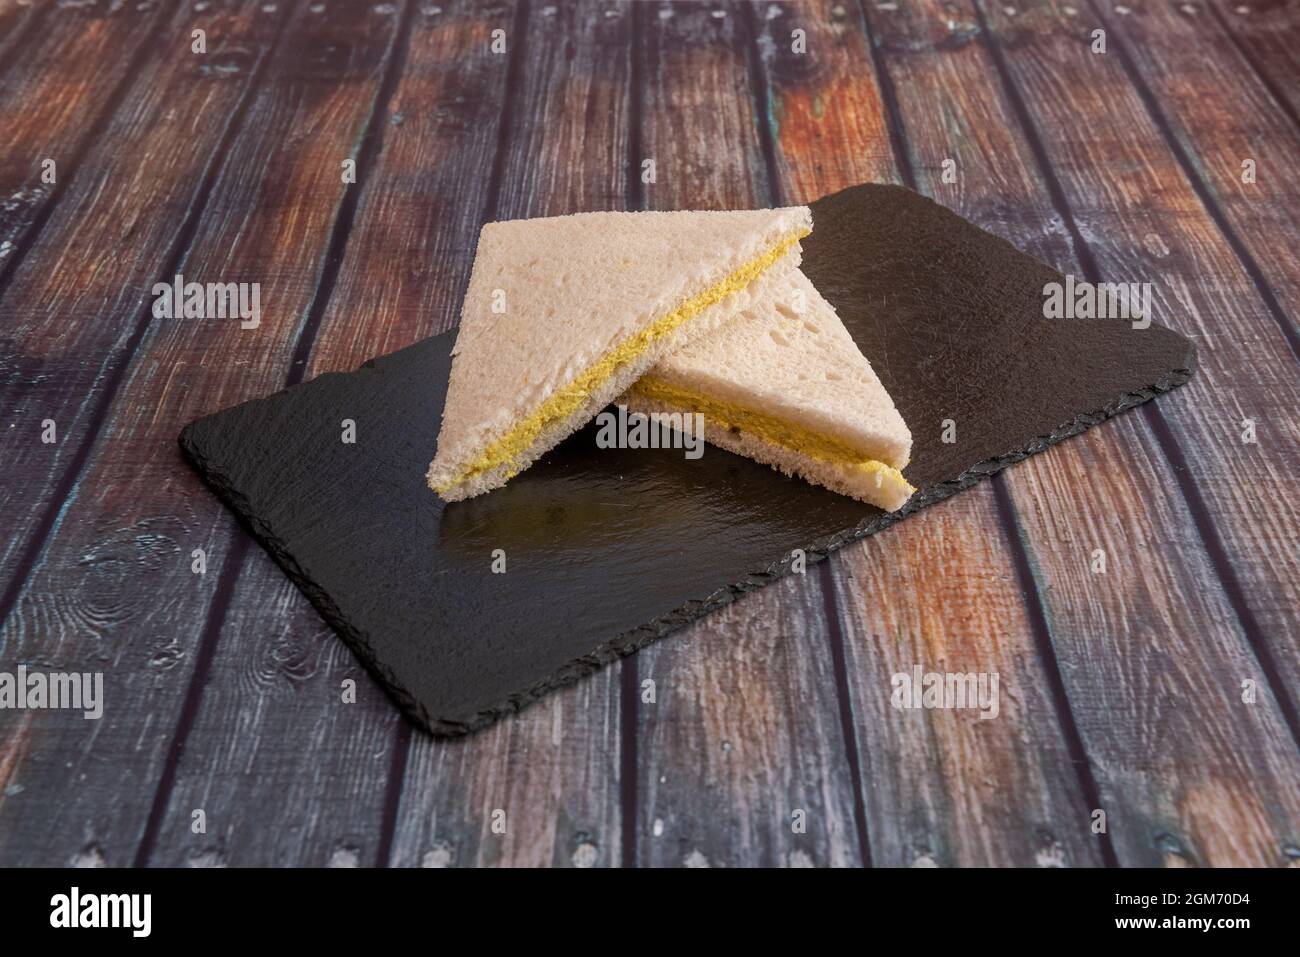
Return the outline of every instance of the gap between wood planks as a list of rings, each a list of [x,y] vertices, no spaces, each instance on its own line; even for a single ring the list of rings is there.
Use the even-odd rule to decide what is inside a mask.
[[[36,209],[32,219],[13,234],[13,254],[0,264],[0,300],[4,297],[18,268],[34,245],[68,186],[73,183],[89,148],[99,140],[124,100],[151,51],[150,34],[146,29],[128,55],[129,63],[103,101],[91,122],[81,134],[73,138],[62,175],[55,180],[49,193]],[[91,424],[71,461],[57,483],[49,504],[37,522],[25,547],[18,554],[15,575],[0,597],[0,628],[15,606],[28,576],[21,570],[32,568],[52,530],[63,505],[85,463],[108,409],[108,399],[123,379],[119,368],[109,379],[109,397],[92,411]],[[30,12],[27,19],[4,44],[3,53],[7,55],[34,34],[52,5],[52,1]],[[127,343],[128,364],[143,333],[142,323]],[[7,70],[13,63],[4,63],[2,69]]]
[[[490,56],[485,48],[462,59],[465,43],[504,17],[508,28],[513,7],[480,9],[457,3],[454,12],[428,12],[418,4],[416,25],[408,42],[408,60],[385,117],[397,126],[403,115],[421,117],[414,138],[390,131],[373,161],[346,246],[337,284],[322,317],[305,376],[351,367],[373,354],[372,341],[381,340],[396,348],[411,338],[425,338],[432,315],[440,327],[459,284],[460,264],[484,214],[489,172],[500,137],[501,94],[511,58]],[[311,781],[317,770],[344,777],[318,796],[337,811],[323,836],[317,821],[291,841],[291,860],[314,855],[322,838],[336,838],[340,829],[354,833],[345,845],[349,858],[366,867],[378,860],[400,861],[408,845],[403,833],[413,819],[427,819],[420,788],[429,781],[422,759],[457,753],[456,746],[436,747],[425,735],[413,739],[386,698],[373,698],[361,721],[332,718],[331,751],[309,762],[292,745],[317,724],[309,701],[280,711],[281,700],[261,696],[252,733],[265,739],[263,750],[273,763],[289,762],[296,781]],[[211,787],[224,790],[220,780],[223,728],[246,707],[247,690],[232,683],[222,669],[257,651],[260,644],[241,634],[251,622],[264,629],[267,619],[288,641],[297,636],[353,672],[353,657],[337,640],[321,645],[319,618],[291,587],[292,600],[266,608],[257,599],[268,590],[284,595],[288,583],[279,570],[253,549],[245,561],[213,665],[214,680],[204,690],[158,840],[154,863],[174,858],[187,842],[174,814]],[[364,103],[342,142],[362,143],[388,60],[386,54],[365,79]],[[417,267],[436,256],[439,293],[433,311],[408,308],[412,290],[425,288]],[[238,845],[253,860],[263,859],[257,832],[290,821],[293,812],[281,810],[255,821]],[[394,228],[407,232],[419,223],[429,232],[405,252],[400,266],[385,253]],[[397,299],[372,300],[389,275],[390,265],[414,283]],[[282,377],[297,335],[279,347],[280,360],[259,379],[266,390]],[[442,98],[482,89],[482,102],[444,116]],[[340,749],[369,755],[364,781],[351,778],[357,763],[339,764]],[[332,200],[317,234],[324,249],[342,196]],[[347,815],[337,804],[341,794],[360,802],[363,816]],[[282,720],[291,730],[288,752],[272,742]],[[314,282],[300,296],[303,319],[316,293]],[[507,170],[501,201],[505,207],[515,198]],[[239,796],[259,798],[267,791],[250,784]],[[476,747],[458,754],[493,757],[494,751]],[[526,155],[531,143],[521,140],[512,153]],[[368,311],[363,320],[353,317],[358,308]]]
[[[863,863],[861,781],[852,779],[846,744],[833,741],[843,730],[842,682],[835,681],[832,625],[820,623],[826,610],[823,578],[809,575],[805,581],[790,580],[755,598],[757,611],[731,610],[690,636],[717,638],[711,647],[685,641],[657,645],[643,652],[641,669],[672,670],[680,696],[638,715],[640,746],[650,749],[641,763],[640,852],[649,863],[729,863],[740,846],[766,859],[794,862],[807,855],[788,852],[787,841],[758,805],[784,792],[806,791],[831,825],[817,837],[828,861]],[[692,178],[666,176],[656,195],[656,208],[744,208],[779,201],[784,180],[775,174],[772,130],[764,127],[771,101],[757,41],[752,7],[730,4],[658,17],[644,43],[648,67],[642,90],[656,108],[643,125],[647,154],[658,153],[661,167],[696,171]],[[718,624],[747,622],[769,642],[779,635],[781,653],[793,656],[777,666],[726,646]],[[751,693],[765,717],[745,713],[743,701],[730,706],[722,695],[733,690]],[[749,659],[743,676],[719,668],[714,652],[730,658],[732,668]],[[807,720],[790,720],[789,714],[770,708],[804,710]],[[737,764],[731,745],[740,738],[744,763]],[[726,143],[725,154],[710,156],[717,143]],[[757,734],[757,722],[770,720],[773,725]]]
[[[1021,520],[1002,473],[991,478],[998,513],[1008,541],[1021,590],[1025,597],[1035,644],[1051,686],[1050,690],[1059,722],[1082,790],[1090,809],[1103,807],[1100,790],[1082,734],[1070,703],[1044,602],[1041,583],[1035,575]],[[1062,216],[1070,233],[1077,256],[1095,282],[1096,267],[1092,255],[1066,205],[1064,194],[1033,127],[1028,111],[991,35],[978,2],[971,2],[979,25],[981,40],[989,50],[997,73],[1011,103],[1036,162],[1043,173],[1053,205]],[[1107,867],[1119,867],[1118,855],[1108,830],[1098,835],[1103,861]]]
[[[247,78],[231,88],[232,80],[217,80],[230,90],[210,128],[210,150],[199,155],[190,172],[194,186],[183,191],[184,205],[168,241],[157,243],[165,273],[173,270],[189,252],[202,214],[222,168],[227,153],[243,125],[247,109],[255,97],[263,67],[279,39],[288,15],[282,7],[277,16],[262,16],[255,1],[243,3],[247,29],[256,31],[256,50]],[[93,466],[98,439],[107,427],[106,420],[136,367],[134,363],[142,340],[151,330],[149,303],[139,306],[140,318],[132,325],[130,311],[126,313],[121,347],[112,351],[117,362],[110,365],[99,390],[103,393],[85,404],[90,425],[83,442],[76,443],[68,463],[54,475],[61,492],[52,501],[50,511],[57,515],[52,529],[48,513],[43,527],[37,516],[36,553],[54,547],[77,484]],[[105,136],[88,137],[84,143],[87,187],[83,188],[82,179],[75,180],[61,207],[50,206],[59,215],[52,222],[65,229],[71,220],[69,204],[75,209],[86,188],[97,190],[106,181],[92,164],[117,149]],[[38,570],[27,560],[15,577],[14,603],[6,607],[6,616],[13,612],[25,586],[38,579]],[[147,103],[159,87],[146,87],[147,97],[137,82],[113,108],[120,110],[140,109],[137,94]],[[163,60],[152,60],[140,69],[141,83],[150,83],[149,77],[177,75],[175,67],[164,73]],[[158,24],[164,39],[172,35],[171,27],[189,27],[179,16],[162,19]],[[156,262],[151,253],[142,263],[150,271]],[[137,823],[148,820],[143,808]],[[105,130],[117,129],[113,122]],[[150,37],[157,45],[158,35]]]
[[[1078,784],[1090,807],[1100,807],[1099,793],[1084,746],[1070,707],[1051,640],[1041,596],[1032,572],[1019,521],[1002,475],[994,475],[991,483],[1000,521],[1009,544],[1033,632],[1033,640],[1051,686],[1051,696],[1066,747],[1076,768]],[[894,164],[903,183],[915,191],[918,187],[902,116],[892,78],[885,64],[885,54],[876,44],[866,9],[860,5],[857,12],[868,54],[874,67],[876,83],[885,109]],[[847,669],[842,643],[842,613],[832,590],[825,598],[842,709],[848,759],[853,769],[855,811],[862,806],[861,777],[857,770],[859,758],[854,730],[856,723],[848,690]],[[1119,863],[1108,835],[1103,834],[1101,843],[1102,859],[1108,867]],[[863,843],[864,860],[870,860],[864,810],[858,839]],[[771,129],[761,120],[765,113],[759,109],[757,116],[765,146],[771,142]],[[830,581],[830,564],[827,560],[823,571],[825,581]],[[750,57],[756,57],[757,51],[751,49]]]
[[[1075,786],[1093,809],[1100,806],[1099,793],[1076,721],[1071,710],[1050,634],[1044,602],[1033,573],[1026,540],[1003,474],[991,477],[990,485],[997,522],[1003,533],[1026,616],[1030,649],[1037,654],[1046,684],[1050,707],[1056,714],[1061,739],[1074,767]],[[907,126],[886,58],[890,54],[876,39],[864,4],[859,4],[858,11],[886,117],[891,146],[900,177],[909,188],[920,189],[908,144]],[[1102,864],[1116,867],[1117,857],[1108,835],[1102,833],[1099,848]]]
[[[1024,179],[1026,187],[1033,180],[1028,195],[1013,187],[1012,194],[1030,202],[1035,214],[1032,219],[1047,224],[1054,220],[1051,198],[1035,167],[1041,162],[1045,168],[1051,168],[1073,203],[1086,203],[1092,179],[1105,171],[1097,166],[1106,162],[1106,158],[1085,151],[1083,164],[1070,165],[1070,143],[1079,139],[1068,134],[1068,122],[1049,109],[1054,98],[1061,93],[1061,88],[1049,85],[1035,88],[1032,84],[1056,72],[1057,81],[1069,85],[1068,72],[1062,81],[1060,69],[1052,70],[1059,63],[1070,62],[1076,70],[1080,67],[1072,60],[1058,59],[1073,42],[1058,23],[1050,20],[1048,30],[1030,30],[1030,23],[1025,23],[1026,31],[1024,35],[1008,20],[1000,20],[996,9],[986,8],[989,21],[998,23],[1004,43],[1002,50],[1006,62],[1022,93],[1022,99],[1028,102],[1035,117],[1042,120],[1038,129],[1044,149],[1053,157],[1051,163],[1034,156],[1026,139],[1017,133],[1018,120],[1032,127],[1023,110],[1018,118],[1005,92],[996,93],[1001,84],[996,80],[986,89],[974,116],[991,117],[1002,131],[994,141],[1004,149],[1011,148],[1018,154],[1013,161],[1016,173],[1010,174],[1015,182]],[[1107,72],[1108,78],[1101,87],[1089,84],[1090,93],[1082,96],[1079,104],[1071,102],[1071,106],[1092,105],[1099,89],[1108,90],[1111,96],[1119,96],[1127,112],[1134,111],[1130,119],[1143,129],[1140,156],[1149,168],[1159,168],[1163,177],[1171,177],[1169,184],[1179,198],[1178,208],[1189,208],[1189,219],[1197,221],[1197,230],[1207,230],[1204,239],[1218,250],[1216,259],[1211,262],[1233,276],[1233,283],[1242,282],[1235,271],[1241,267],[1201,210],[1199,201],[1192,196],[1188,183],[1181,181],[1181,171],[1168,151],[1160,133],[1150,121],[1119,61],[1112,61],[1112,66]],[[925,46],[926,40],[936,35],[930,29],[937,29],[941,36],[945,25],[945,9],[938,4],[928,5],[928,15],[916,18],[912,30],[906,30],[887,41],[886,52],[891,53],[894,72],[900,83],[917,82],[921,77],[932,75],[937,66],[932,56],[926,56],[917,61],[908,60],[913,49]],[[918,164],[923,163],[927,149],[931,156],[943,156],[946,123],[942,121],[953,109],[972,108],[961,93],[934,103],[933,116],[939,118],[933,123],[926,122],[930,115],[930,103],[923,97],[907,96],[912,92],[908,87],[900,85],[903,104],[910,105],[910,111],[905,109],[909,122],[909,132],[918,145]],[[975,23],[956,25],[955,19],[966,19],[967,11],[948,7],[947,31],[951,41],[936,43],[936,52],[950,46],[979,47],[970,51],[975,57],[975,64],[967,60],[967,69],[955,68],[953,73],[944,75],[947,81],[944,85],[970,84],[976,77],[970,70],[981,65],[990,78],[996,69],[984,45],[973,43],[980,31]],[[1103,782],[1110,777],[1112,769],[1105,767],[1108,749],[1092,737],[1098,730],[1098,722],[1089,719],[1095,699],[1086,694],[1081,697],[1076,689],[1088,687],[1072,679],[1069,684],[1072,694],[1079,706],[1078,715],[1090,749],[1096,754],[1099,762],[1094,769]],[[1194,533],[1189,541],[1186,537],[1193,524],[1192,516],[1184,512],[1178,528],[1187,530],[1179,534],[1187,556],[1195,555],[1194,565],[1200,570],[1195,581],[1208,591],[1218,592],[1217,576],[1207,553],[1198,547]],[[1113,213],[1105,217],[1108,222],[1101,236],[1091,238],[1099,262],[1110,264],[1116,261],[1110,247],[1101,241],[1105,238],[1115,239],[1127,235],[1129,216],[1114,220]],[[1046,529],[1040,528],[1038,523],[1029,521],[1028,507],[1033,500],[1020,497],[1025,485],[1015,477],[1017,473],[1008,473],[1005,488],[1014,490],[1017,502],[1023,502],[1020,518],[1027,531],[1032,533],[1028,544],[1033,553]],[[1055,633],[1055,638],[1066,642],[1069,647],[1062,647],[1062,659],[1066,676],[1075,675],[1079,659],[1075,657],[1080,651],[1075,630],[1067,625]],[[1059,574],[1044,568],[1039,576],[1044,586],[1044,602],[1052,615],[1065,609],[1051,599],[1053,586],[1060,584]],[[1231,647],[1219,648],[1219,658],[1226,651],[1241,655],[1249,668],[1256,667],[1254,656],[1245,646],[1245,633],[1231,638]],[[1225,591],[1217,596],[1223,617],[1215,618],[1235,631],[1238,625]],[[997,191],[990,192],[986,187],[976,189],[975,210],[985,216],[985,204],[996,201]],[[1088,253],[1088,248],[1080,244],[1077,250],[1057,250],[1057,255],[1075,259],[1075,269],[1079,272],[1078,259]],[[1184,501],[1178,501],[1179,494],[1170,489],[1161,494],[1169,505],[1180,511],[1187,507]],[[1283,755],[1291,754],[1291,733],[1286,728],[1278,728]],[[996,169],[1002,151],[996,149],[991,155],[982,151],[983,161],[990,170]],[[1217,510],[1213,512],[1217,526],[1227,534],[1230,530],[1223,513]],[[1272,340],[1271,323],[1260,316],[1263,326],[1257,327],[1260,334]],[[1146,448],[1153,452],[1159,447],[1155,434],[1145,434]],[[1180,236],[1185,243],[1196,235],[1187,232],[1190,227],[1180,225]],[[1020,210],[1019,229],[1032,229],[1033,223],[1025,218]],[[1081,208],[1076,206],[1079,211],[1079,228],[1087,231],[1087,220]],[[884,32],[891,21],[882,14],[876,25]],[[995,205],[992,215],[1000,221],[1006,210]],[[1089,170],[1082,187],[1078,186],[1080,169]],[[1162,474],[1169,468],[1164,462],[1151,461]],[[1175,581],[1176,591],[1184,589],[1192,580]],[[1151,429],[1150,420],[1139,420],[1140,431]],[[1289,372],[1290,360],[1282,358],[1283,375]],[[1248,280],[1241,288],[1243,296],[1251,296]],[[1201,445],[1184,438],[1184,445],[1190,449]],[[1123,618],[1109,618],[1112,627],[1122,624]],[[1130,162],[1136,157],[1123,152],[1122,162]],[[1066,234],[1068,230],[1051,228],[1051,234]],[[1175,484],[1174,477],[1170,475],[1165,477],[1169,487]],[[1141,512],[1130,512],[1129,519],[1140,518]],[[1055,247],[1059,241],[1059,236],[1052,238],[1051,246]],[[1112,112],[1109,119],[1117,121],[1123,120]],[[1012,9],[1005,12],[1007,19],[1016,14]],[[1063,218],[1063,224],[1075,225],[1069,218]],[[1169,421],[1177,422],[1176,408]],[[1078,189],[1084,190],[1082,199],[1078,198]],[[1065,130],[1052,130],[1058,123]],[[1212,499],[1206,499],[1211,506],[1218,504]],[[1099,130],[1098,135],[1104,139],[1107,134]],[[910,128],[912,123],[916,124],[915,133]],[[1190,208],[1185,205],[1189,198],[1192,204]],[[1054,36],[1053,40],[1043,40],[1047,36]],[[899,50],[897,56],[892,56],[893,50]],[[1251,315],[1247,321],[1254,321],[1256,317]],[[1245,566],[1238,565],[1244,575]],[[1054,622],[1054,629],[1063,627]],[[1045,556],[1035,555],[1037,561]],[[1259,313],[1257,307],[1250,312]],[[1231,755],[1225,753],[1224,757],[1230,759]],[[954,36],[956,29],[962,32]],[[1162,410],[1168,412],[1167,404]],[[968,135],[973,131],[966,129]]]
[[[637,834],[636,827],[639,772],[638,749],[639,669],[637,656],[633,654],[621,659],[619,688],[620,700],[620,776],[619,787],[621,867],[632,868],[637,866]],[[629,12],[629,126],[626,186],[626,198],[629,211],[645,210],[646,198],[640,174],[643,151],[642,138],[643,84],[644,68],[641,32],[643,11],[650,5],[633,3]]]
[[[1196,519],[1207,555],[1236,611],[1246,613],[1242,618],[1243,632],[1269,677],[1271,687],[1285,711],[1284,717],[1295,734],[1293,708],[1282,686],[1267,646],[1260,642],[1258,627],[1251,633],[1253,618],[1240,599],[1242,592],[1231,567],[1227,562],[1208,514],[1195,489],[1181,470],[1186,468],[1180,451],[1165,428],[1162,433],[1163,418],[1158,408],[1148,405],[1144,410],[1157,435],[1166,440],[1162,450],[1178,476],[1182,493]],[[1080,262],[1094,280],[1099,277],[1096,263],[1075,222],[1019,90],[1004,63],[996,39],[991,36],[978,5],[975,12],[1003,84],[1034,157],[1045,176],[1049,194],[1071,235]],[[1006,487],[999,478],[994,478],[994,485],[1026,594],[1036,585],[1024,552],[1024,545]],[[887,74],[882,71],[881,62],[885,55],[881,53],[877,61],[877,71],[881,73],[880,86],[892,127],[903,128]],[[1042,630],[1042,637],[1050,639],[1046,620],[1042,615],[1042,600],[1035,587],[1031,600],[1036,625]],[[1061,684],[1058,700],[1064,719],[1068,717],[1071,742],[1079,740]],[[1040,642],[1044,659],[1055,665],[1050,640]],[[1095,791],[1091,771],[1080,768],[1085,790]],[[1168,127],[1162,126],[1161,131],[1166,142],[1170,139]],[[1107,860],[1113,862],[1113,849],[1107,848]],[[1138,83],[1130,70],[1128,81]],[[1053,675],[1059,680],[1060,674],[1058,666]]]

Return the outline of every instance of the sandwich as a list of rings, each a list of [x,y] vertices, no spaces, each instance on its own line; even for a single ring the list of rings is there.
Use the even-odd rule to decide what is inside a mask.
[[[704,413],[704,441],[891,512],[902,507],[915,490],[901,473],[911,454],[911,433],[870,364],[860,351],[834,310],[799,269],[786,272],[724,326],[662,358],[619,399],[632,413]]]
[[[456,341],[436,453],[427,474],[429,486],[447,501],[462,500],[499,487],[588,421],[662,359],[737,317],[740,310],[769,295],[768,285],[798,270],[801,239],[812,230],[807,207],[755,211],[596,213],[486,224],[481,233]]]

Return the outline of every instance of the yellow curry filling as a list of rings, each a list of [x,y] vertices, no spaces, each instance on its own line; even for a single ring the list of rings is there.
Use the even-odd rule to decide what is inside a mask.
[[[692,297],[627,340],[569,383],[559,389],[503,436],[489,445],[482,455],[451,483],[434,487],[441,494],[477,476],[514,462],[549,428],[571,416],[583,406],[593,392],[623,366],[639,357],[653,345],[702,312],[731,294],[740,291],[792,249],[810,231],[802,230],[780,241],[765,253],[745,264],[715,285]],[[507,480],[519,471],[515,468],[506,475]]]
[[[629,389],[629,393],[653,402],[704,414],[706,420],[716,426],[746,432],[769,444],[787,449],[812,459],[864,472],[875,477],[877,484],[903,491],[909,497],[915,490],[900,471],[883,462],[867,457],[843,441],[771,415],[675,386],[653,376],[644,376]]]

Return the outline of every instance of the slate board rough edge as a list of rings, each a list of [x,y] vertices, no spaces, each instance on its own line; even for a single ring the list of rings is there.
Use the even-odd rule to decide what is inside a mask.
[[[257,519],[247,500],[218,468],[214,467],[191,440],[191,424],[178,436],[182,451],[212,490],[237,516],[397,704],[417,725],[438,737],[462,736],[487,726],[558,689],[571,685],[620,657],[629,655],[748,593],[789,574],[792,557],[788,555],[742,581],[727,586],[702,599],[693,600],[597,647],[591,653],[577,658],[542,681],[483,710],[468,722],[447,720],[432,715],[406,691],[375,654],[365,634],[349,624],[325,592],[306,576],[273,530]],[[1174,370],[1146,389],[1121,395],[1096,412],[1080,414],[1071,421],[1031,441],[1024,448],[975,464],[954,479],[920,489],[903,509],[893,513],[884,513],[810,544],[804,550],[810,563],[818,563],[837,549],[887,528],[908,516],[937,503],[1045,449],[1188,382],[1195,368],[1195,349],[1189,345],[1187,367]]]

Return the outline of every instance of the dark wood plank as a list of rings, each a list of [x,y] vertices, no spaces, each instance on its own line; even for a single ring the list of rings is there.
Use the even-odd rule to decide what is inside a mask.
[[[973,864],[988,865],[1098,864],[1102,860],[1098,843],[1087,831],[1084,793],[1074,769],[1018,584],[1011,548],[1000,525],[993,487],[985,483],[896,527],[837,553],[830,562],[844,645],[873,863],[886,866]],[[876,67],[859,10],[827,2],[782,5],[765,21],[762,41],[778,162],[786,195],[793,201],[810,199],[862,181],[896,181],[900,178],[886,125],[889,106],[876,80]],[[897,89],[908,148],[904,169],[920,169],[921,188],[934,194],[931,172],[942,162],[935,139],[959,117],[943,106],[948,90],[987,85],[977,73],[954,67],[951,56],[935,53],[916,18],[903,14],[876,25],[889,81]],[[917,663],[927,670],[993,672],[1015,697],[994,721],[959,712],[900,712],[890,707],[892,674],[910,673]],[[999,217],[993,205],[967,193],[953,207],[986,220]],[[790,37],[795,28],[807,31],[807,53],[793,52]],[[959,148],[981,149],[981,140],[953,137]]]
[[[1191,171],[1197,190],[1230,235],[1235,250],[1264,295],[1265,302],[1288,338],[1294,354],[1300,351],[1300,265],[1294,251],[1300,239],[1300,211],[1289,169],[1300,152],[1300,130],[1212,16],[1196,6],[1177,7],[1156,4],[1105,15],[1102,20],[1120,45],[1115,49],[1138,75]],[[1243,161],[1255,163],[1252,182],[1244,181]]]
[[[197,17],[177,16],[151,41],[163,52],[139,68],[138,81],[84,158],[79,176],[60,160],[60,176],[70,178],[30,255],[12,273],[0,301],[0,364],[7,372],[0,381],[0,407],[6,416],[0,444],[7,471],[0,493],[5,532],[0,538],[0,594],[9,602],[72,479],[69,473],[97,432],[99,411],[137,340],[151,285],[170,269],[230,123],[237,118],[252,76],[283,14],[266,12],[250,0]],[[130,30],[147,31],[153,21],[111,17],[60,22],[61,11],[50,11],[44,27],[64,37],[46,65],[56,78],[19,82],[19,90],[35,97],[18,124],[4,124],[4,132],[28,137],[38,152],[72,156],[73,143],[92,122],[96,95],[78,96],[79,85],[100,83],[82,61],[120,58],[68,43],[72,35],[128,50]],[[211,58],[239,48],[238,71],[213,72],[189,50],[189,35],[197,23],[209,32]],[[41,206],[24,200],[0,215],[0,230],[21,228]],[[55,422],[57,442],[41,442],[43,421]],[[0,160],[0,182],[20,171]],[[0,147],[0,154],[16,160],[27,151]]]
[[[817,1],[773,4],[762,11],[756,41],[767,110],[764,119],[774,143],[774,159],[783,201],[809,203],[829,193],[865,182],[903,183],[897,163],[886,100],[882,92],[861,13],[853,4]],[[804,53],[795,52],[795,30],[803,31]]]
[[[168,867],[222,866],[321,867],[371,866],[377,861],[387,781],[400,716],[349,651],[266,554],[252,545],[245,555],[229,600],[195,715],[177,759],[173,780],[144,864]],[[207,829],[201,834],[191,830],[194,810],[205,810]]]
[[[621,862],[621,826],[618,810],[618,668],[610,667],[566,690],[546,697],[518,717],[502,721],[470,738],[444,742],[412,737],[390,862],[395,866],[449,867],[454,866],[618,866]]]
[[[734,209],[768,204],[771,188],[761,141],[757,132],[747,50],[753,39],[745,4],[689,5],[667,3],[639,10],[638,39],[643,66],[642,125],[641,135],[644,158],[655,160],[656,182],[642,187],[646,206],[655,209]]]
[[[221,807],[264,807],[255,821],[226,836],[224,855],[238,864],[384,864],[387,860],[385,820],[393,813],[391,775],[405,763],[409,732],[396,709],[281,571],[257,548],[240,571],[201,705],[181,762],[155,861],[166,864],[203,854],[210,839],[188,833],[185,811],[206,799]],[[498,136],[509,58],[490,52],[490,31],[511,28],[513,7],[460,3],[416,7],[399,80],[379,119],[383,141],[373,156],[341,263],[306,368],[306,379],[333,369],[354,368],[369,357],[407,345],[448,321],[458,310],[483,209]],[[255,740],[264,774],[242,775],[243,741]],[[279,797],[288,781],[312,781],[301,801],[283,802]],[[356,681],[357,704],[342,705],[343,680]]]
[[[1075,768],[1009,556],[1013,545],[998,526],[995,505],[986,492],[961,509],[938,507],[908,521],[921,524],[911,536],[886,535],[848,551],[835,569],[838,604],[843,609],[847,670],[860,741],[873,862],[883,866],[1095,866],[1103,862],[1102,845],[1088,830],[1089,805]],[[975,711],[904,711],[893,706],[893,675],[912,675],[918,666],[925,672],[998,675],[999,707],[994,719],[985,720]],[[987,562],[982,577],[974,569],[980,560]]]
[[[818,570],[814,565],[805,576],[792,575],[729,606],[667,641],[690,645],[688,651],[641,661],[637,674],[640,681],[654,681],[655,702],[640,704],[641,731],[638,743],[643,777],[639,792],[638,861],[649,866],[722,867],[751,866],[776,867],[851,866],[862,863],[842,734],[833,659]]]
[[[0,113],[6,120],[0,127],[0,289],[30,238],[31,226],[40,220],[49,203],[73,178],[101,117],[117,105],[119,86],[139,82],[143,61],[158,60],[170,42],[189,50],[189,28],[220,23],[223,15],[215,11],[182,19],[164,4],[70,5],[49,1],[44,10],[27,10],[11,2],[0,12],[14,42],[0,46],[4,82],[0,86]],[[43,182],[43,160],[55,161],[55,183]],[[23,30],[28,17],[40,15],[39,29]]]
[[[614,664],[467,739],[450,741],[412,736],[390,862],[402,866],[618,866],[622,861],[622,826],[620,803],[620,666]],[[497,200],[489,215],[496,219],[557,215],[579,211],[625,208],[627,191],[632,3],[528,4],[519,74],[507,110],[508,122]],[[456,260],[455,301],[411,331],[424,333],[432,319],[445,329],[457,320],[475,234]],[[509,28],[510,43],[520,43],[518,31]],[[497,811],[505,830],[492,829]]]
[[[1079,239],[1079,273],[1118,281],[1153,281],[1154,315],[1199,340],[1201,369],[1190,385],[1152,410],[1074,444],[1085,458],[1072,468],[1050,455],[1023,467],[1051,485],[1048,495],[1013,488],[1045,602],[1066,691],[1095,770],[1119,859],[1127,863],[1279,864],[1300,820],[1294,783],[1300,770],[1285,712],[1286,687],[1295,688],[1294,660],[1273,682],[1258,655],[1287,631],[1295,576],[1295,516],[1264,503],[1286,501],[1281,475],[1295,463],[1294,442],[1283,436],[1257,448],[1240,444],[1239,410],[1254,409],[1265,422],[1279,422],[1296,389],[1293,360],[1240,264],[1205,212],[1114,56],[1089,53],[1089,28],[1062,3],[1011,14],[996,5],[980,4],[996,46],[1062,192]],[[1206,535],[1223,539],[1247,603],[1244,610],[1225,587],[1216,587],[1197,546]],[[1086,550],[1105,547],[1112,569],[1105,577],[1089,575]],[[1259,704],[1241,702],[1241,681],[1259,684]],[[1029,150],[991,152],[1001,164]],[[1133,489],[1141,489],[1134,505],[1116,513]],[[1083,509],[1069,503],[1089,500],[1091,486],[1101,494]],[[1226,568],[1210,552],[1209,562],[1219,576]],[[1248,615],[1265,624],[1261,634]]]
[[[399,12],[392,6],[335,5],[322,10],[298,9],[221,169],[180,270],[191,279],[260,283],[263,313],[257,330],[227,319],[151,322],[80,480],[12,615],[5,633],[5,652],[19,661],[67,670],[105,671],[105,716],[94,724],[62,712],[45,712],[32,719],[28,734],[34,743],[12,774],[10,792],[0,810],[1,854],[7,864],[148,861],[155,799],[166,796],[176,754],[210,668],[211,650],[245,539],[226,512],[181,462],[174,439],[187,420],[283,385],[327,255],[330,233],[345,193],[340,162],[353,154],[372,114],[382,77],[393,55]],[[222,863],[225,839],[256,809],[197,805],[208,813],[209,846],[192,863]],[[207,550],[207,574],[191,572],[193,548]],[[241,773],[256,773],[245,751],[234,759]],[[140,311],[145,290],[135,289],[128,315]],[[4,747],[18,746],[11,731]]]
[[[40,16],[48,7],[53,5],[53,0],[3,0],[0,4],[0,74],[10,65],[14,53],[24,45],[39,22]]]
[[[1286,105],[1293,121],[1300,115],[1300,41],[1300,6],[1292,0],[1274,2],[1255,0],[1209,0],[1203,5],[1194,3],[1193,8],[1215,18],[1234,38],[1278,100]]]
[[[830,630],[822,612],[826,598],[816,570],[759,591],[637,655],[637,681],[654,681],[655,703],[637,703],[637,864],[682,866],[727,865],[818,866],[856,864],[863,860],[854,814],[854,795],[835,684]],[[768,204],[772,197],[750,80],[757,7],[677,4],[641,8],[638,22],[644,81],[641,139],[645,157],[655,159],[657,182],[644,187],[649,208],[743,208]],[[795,813],[802,812],[803,832],[794,830]]]

